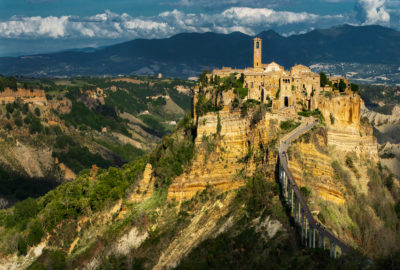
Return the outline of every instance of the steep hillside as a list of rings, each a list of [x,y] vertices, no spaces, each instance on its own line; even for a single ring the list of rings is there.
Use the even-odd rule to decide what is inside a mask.
[[[400,91],[399,87],[371,85],[363,85],[361,88],[361,94],[366,101],[366,106],[363,107],[362,114],[365,120],[369,122],[374,128],[374,134],[378,140],[380,161],[383,166],[387,166],[395,175],[400,180],[400,121]]]
[[[160,72],[169,76],[182,77],[187,77],[196,75],[206,68],[212,68],[224,66],[239,67],[250,66],[252,37],[237,32],[229,34],[199,33],[179,34],[170,38],[149,40],[139,39],[97,50],[93,52],[81,52],[71,51],[49,54],[16,57],[0,58],[0,73],[7,75],[47,76],[107,75],[129,74],[156,74]],[[308,64],[319,63],[336,63],[340,62],[370,64],[389,64],[398,65],[400,57],[398,48],[400,44],[400,33],[395,30],[379,26],[356,26],[345,25],[323,30],[314,30],[309,33],[284,37],[272,31],[261,32],[258,36],[262,38],[264,46],[263,53],[264,63],[275,61],[289,67],[296,63]]]
[[[164,134],[170,133],[177,123],[190,108],[190,83],[185,81],[148,78],[137,78],[101,79],[40,80],[21,79],[17,82],[11,78],[2,78],[0,82],[2,89],[0,93],[0,168],[2,175],[0,182],[0,195],[2,199],[1,208],[18,200],[42,195],[62,181],[74,179],[79,172],[95,166],[106,169],[111,166],[121,166],[153,149]]]

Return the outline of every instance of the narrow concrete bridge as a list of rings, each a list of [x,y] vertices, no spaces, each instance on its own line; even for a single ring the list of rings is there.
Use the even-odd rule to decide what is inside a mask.
[[[311,118],[305,119],[301,125],[284,137],[281,141],[279,148],[279,180],[283,196],[286,203],[290,210],[290,214],[294,219],[295,223],[300,227],[301,235],[301,240],[304,245],[311,248],[315,248],[317,240],[318,247],[324,249],[329,248],[330,253],[330,257],[335,258],[339,255],[346,253],[349,249],[347,245],[346,245],[331,233],[325,229],[323,225],[314,219],[292,175],[289,170],[287,156],[286,152],[291,142],[292,141],[308,131],[318,123],[318,120]]]

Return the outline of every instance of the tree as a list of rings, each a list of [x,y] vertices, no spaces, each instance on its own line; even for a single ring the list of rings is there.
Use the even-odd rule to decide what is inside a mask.
[[[320,86],[323,87],[327,84],[328,84],[328,79],[325,73],[324,72],[320,72]]]
[[[338,87],[340,92],[344,92],[347,86],[343,79],[340,79],[339,85]]]
[[[42,126],[39,118],[33,118],[30,125],[29,130],[30,134],[38,133],[42,131]]]
[[[351,90],[354,92],[358,92],[359,90],[359,86],[357,84],[353,84],[352,82],[351,86]]]
[[[39,108],[35,108],[35,110],[34,111],[37,116],[40,116],[41,113]]]
[[[7,112],[12,114],[14,111],[14,105],[12,103],[8,103],[7,105],[6,103],[6,110]]]
[[[204,70],[201,74],[199,78],[200,83],[203,85],[205,85],[207,82],[207,74],[210,74],[210,71],[208,70]]]
[[[29,107],[28,103],[25,103],[22,107],[22,112],[23,114],[27,114],[29,111]]]
[[[23,125],[22,120],[19,116],[18,118],[14,119],[14,122],[16,126],[21,127]]]

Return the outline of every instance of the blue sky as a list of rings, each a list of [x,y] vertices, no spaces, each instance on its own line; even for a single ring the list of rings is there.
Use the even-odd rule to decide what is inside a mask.
[[[30,54],[61,50],[71,48],[97,47],[138,38],[165,38],[181,32],[205,32],[210,31],[224,33],[240,31],[250,35],[255,35],[262,31],[271,29],[283,35],[288,35],[306,32],[316,28],[325,28],[346,23],[357,25],[379,24],[400,30],[400,0],[212,0],[49,0],[0,0],[0,56]]]

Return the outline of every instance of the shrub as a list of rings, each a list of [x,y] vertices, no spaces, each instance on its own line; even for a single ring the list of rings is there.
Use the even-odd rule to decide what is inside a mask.
[[[395,207],[395,211],[398,218],[400,221],[400,200],[396,203]]]
[[[9,123],[8,122],[5,126],[6,130],[11,131],[13,129],[11,124]]]
[[[283,121],[280,123],[280,127],[281,129],[286,131],[290,131],[294,129],[300,125],[300,123],[298,122],[293,121],[295,120],[289,119],[291,120]]]
[[[262,103],[254,113],[251,120],[251,125],[253,126],[257,124],[257,123],[261,121],[261,120],[264,116],[266,112],[265,108]]]
[[[240,99],[244,99],[248,94],[248,88],[235,88],[234,90],[235,94],[239,96]]]
[[[37,220],[36,220],[32,222],[29,227],[29,231],[27,239],[27,243],[29,246],[33,246],[39,243],[42,238],[44,234],[44,232],[41,223]]]
[[[29,111],[29,107],[28,103],[25,103],[22,107],[22,112],[23,114],[27,114]]]
[[[17,250],[19,255],[26,255],[27,253],[27,244],[24,238],[20,236],[19,236],[17,244]]]
[[[351,86],[351,90],[354,92],[358,92],[359,90],[359,86],[357,84],[353,84],[352,82]]]
[[[395,154],[394,154],[390,152],[386,152],[381,155],[379,156],[383,159],[391,159],[396,157]]]
[[[196,106],[196,111],[199,117],[200,116],[207,114],[209,112],[214,112],[218,111],[222,109],[222,106],[216,106],[213,104],[211,99],[207,99],[205,95],[204,94],[201,94],[198,96],[198,100],[195,106]]]
[[[310,198],[311,194],[311,190],[304,186],[300,188],[300,191],[304,199],[307,200]]]
[[[12,103],[8,103],[7,105],[6,103],[6,109],[7,113],[8,113],[12,114],[14,111],[14,105]]]
[[[51,252],[49,258],[50,256],[49,268],[55,270],[61,270],[65,268],[66,264],[66,255],[63,251],[59,250],[55,250]]]
[[[40,133],[41,132],[43,127],[42,126],[39,118],[33,117],[31,120],[30,127],[29,125],[29,130],[30,134]]]
[[[35,108],[34,113],[35,111],[36,116],[38,116],[38,118],[41,114],[40,109],[39,108]]]

